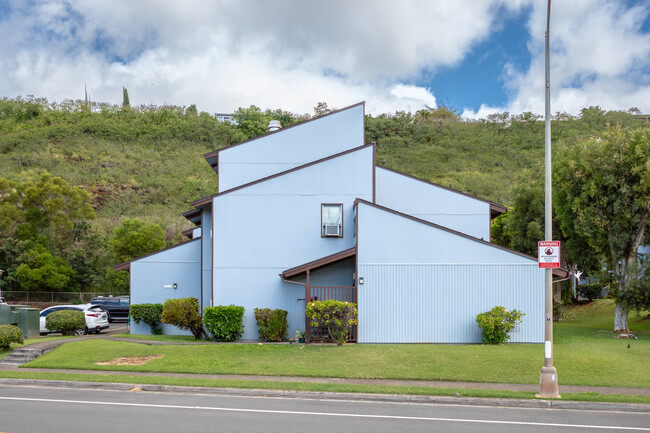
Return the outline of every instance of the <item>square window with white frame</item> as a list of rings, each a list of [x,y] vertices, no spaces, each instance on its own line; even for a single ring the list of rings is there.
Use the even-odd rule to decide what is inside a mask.
[[[321,227],[321,237],[343,237],[343,204],[321,204],[321,218],[322,222]]]

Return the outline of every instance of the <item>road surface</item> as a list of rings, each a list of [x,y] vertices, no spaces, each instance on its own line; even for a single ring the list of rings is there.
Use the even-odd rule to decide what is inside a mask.
[[[179,432],[329,432],[379,433],[384,432],[545,432],[650,432],[650,413],[608,412],[548,409],[506,408],[446,405],[257,397],[241,397],[184,393],[99,390],[26,386],[0,385],[0,432],[21,433],[45,432],[54,433],[76,433],[127,432],[150,433]]]

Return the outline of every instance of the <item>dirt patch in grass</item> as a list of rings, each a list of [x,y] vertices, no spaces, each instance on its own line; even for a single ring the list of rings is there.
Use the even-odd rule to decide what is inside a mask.
[[[121,357],[108,361],[103,361],[94,363],[97,365],[141,365],[153,359],[159,359],[163,357],[163,355],[148,355],[150,356],[130,357]]]

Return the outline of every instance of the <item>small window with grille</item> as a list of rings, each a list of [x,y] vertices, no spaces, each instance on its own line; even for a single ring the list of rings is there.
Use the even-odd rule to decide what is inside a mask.
[[[342,224],[343,210],[343,204],[321,204],[321,237],[343,237],[343,228]]]

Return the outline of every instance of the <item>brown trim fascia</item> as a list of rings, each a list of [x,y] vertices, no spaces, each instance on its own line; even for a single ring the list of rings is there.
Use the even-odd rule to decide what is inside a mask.
[[[508,212],[508,208],[505,206],[498,204],[490,202],[490,220],[497,217],[498,216],[507,212]]]
[[[377,167],[387,170],[396,174],[402,175],[409,178],[452,192],[489,204],[491,212],[497,212],[504,213],[508,211],[507,207],[473,195],[468,193],[457,190],[426,180],[416,177],[406,173],[401,172],[397,170],[386,167],[378,164]]]
[[[423,224],[463,237],[467,239],[475,241],[485,245],[497,248],[537,262],[538,258],[502,246],[497,244],[486,241],[458,231],[412,216],[377,204],[372,203],[363,199],[358,199],[359,202],[396,215]]]
[[[191,222],[197,226],[201,225],[202,214],[200,209],[194,209],[192,210],[183,212],[181,215]]]
[[[198,200],[191,203],[193,206],[198,207],[209,203],[214,198],[257,184],[306,168],[358,151],[371,147],[373,145],[371,144],[366,145],[351,149],[304,164],[251,182],[237,186],[227,190]]]
[[[114,270],[127,270],[132,262],[140,260],[157,254],[166,251],[194,242],[198,241],[202,238],[200,238],[190,240],[168,247],[162,249],[148,254],[137,257],[129,261],[115,265],[114,266]]]
[[[337,110],[336,110],[323,114],[323,115],[311,118],[280,129],[276,131],[266,133],[266,134],[251,138],[241,142],[219,149],[214,150],[203,155],[206,160],[213,157],[218,156],[220,152],[266,137],[270,135],[279,133],[307,123],[327,117],[356,107],[361,105],[364,107],[363,111],[364,119],[364,139],[365,141],[365,101],[363,101]],[[215,167],[211,164],[210,164],[213,168]],[[218,162],[214,165],[218,165]]]
[[[189,240],[193,239],[193,231],[196,229],[194,228],[190,228],[182,231],[181,232],[182,235],[187,237],[191,239]]]
[[[283,278],[291,278],[301,274],[308,270],[312,271],[322,267],[342,261],[356,255],[356,247],[354,247],[326,256],[321,258],[295,267],[284,271],[279,275]]]

